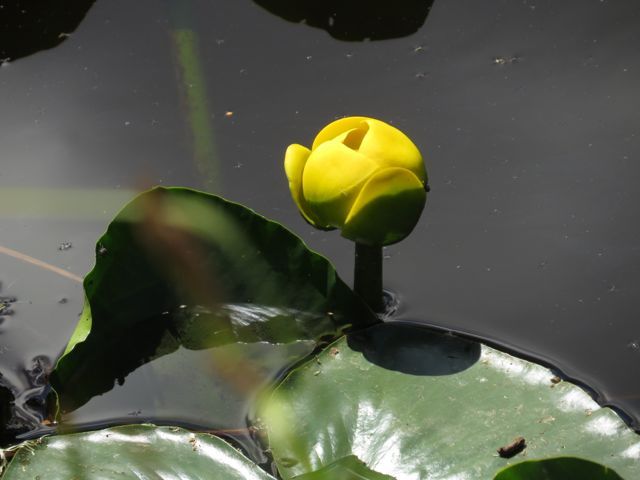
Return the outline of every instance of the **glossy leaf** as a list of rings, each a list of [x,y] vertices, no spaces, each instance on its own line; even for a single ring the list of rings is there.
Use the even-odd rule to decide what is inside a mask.
[[[137,197],[118,214],[98,243],[96,265],[84,282],[87,301],[80,321],[65,352],[53,372],[52,383],[59,396],[63,411],[74,410],[95,396],[108,391],[138,367],[169,353],[184,350],[223,349],[212,353],[214,366],[225,380],[234,381],[226,371],[236,367],[235,377],[249,376],[251,385],[240,387],[246,398],[265,381],[265,377],[241,371],[243,366],[262,365],[261,359],[246,359],[248,345],[271,344],[285,351],[268,368],[270,375],[303,358],[321,338],[333,338],[349,324],[365,325],[376,321],[375,317],[339,278],[328,260],[309,250],[301,240],[283,227],[242,206],[205,193],[183,188],[156,188]],[[224,392],[216,392],[217,400],[206,400],[210,410],[216,411],[216,402],[230,403]],[[192,364],[176,374],[182,378],[198,368]],[[230,353],[227,345],[239,347]],[[308,345],[301,350],[300,341]]]
[[[25,480],[29,479],[66,480],[73,479],[94,480],[154,479],[163,480],[186,478],[193,480],[275,480],[234,448],[219,438],[206,434],[197,434],[175,427],[156,427],[152,425],[130,425],[98,431],[47,437],[24,443],[17,451],[3,476],[3,480]]]
[[[402,479],[490,479],[503,467],[522,460],[574,455],[598,462],[614,469],[626,479],[640,478],[640,439],[611,409],[599,407],[580,387],[560,381],[547,369],[480,344],[413,326],[386,324],[338,340],[313,359],[295,369],[271,394],[263,398],[259,409],[262,421],[268,426],[270,447],[282,475],[286,479],[321,468],[349,455],[355,455],[376,471]],[[496,451],[518,437],[525,437],[526,449],[509,459],[500,457]]]
[[[560,457],[548,459],[526,461],[506,468],[500,472],[496,476],[493,480],[622,480],[622,478],[613,470],[597,463],[578,458],[570,457]]]
[[[393,477],[375,472],[368,468],[364,463],[354,456],[348,456],[337,461],[317,471],[299,476],[295,477],[295,480],[394,480]]]

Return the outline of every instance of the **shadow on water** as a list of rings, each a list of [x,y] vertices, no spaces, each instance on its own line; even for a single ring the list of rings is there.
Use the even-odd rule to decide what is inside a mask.
[[[77,27],[96,0],[64,0],[44,1],[40,0],[25,2],[5,2],[0,13],[0,61],[10,61],[33,54],[39,51],[52,48],[63,42]]]
[[[451,375],[466,370],[479,360],[481,351],[480,343],[447,334],[434,331],[424,327],[399,323],[390,323],[373,327],[361,332],[351,334],[348,338],[349,346],[355,350],[361,352],[367,360],[383,368],[412,375],[429,376]]]
[[[0,384],[0,445],[3,445],[9,437],[8,426],[12,414],[10,406],[13,402],[14,398],[10,390],[4,386]]]
[[[319,2],[314,2],[295,0],[254,0],[258,5],[288,21],[299,23],[303,22],[310,26],[323,29],[336,39],[348,41],[379,40],[403,37],[417,32],[426,20],[434,0],[403,0],[392,2],[384,0],[330,0]]]

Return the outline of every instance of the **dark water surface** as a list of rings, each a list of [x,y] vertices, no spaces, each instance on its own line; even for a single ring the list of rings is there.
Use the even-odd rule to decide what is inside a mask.
[[[352,279],[353,246],[334,232],[315,232],[300,218],[290,197],[281,162],[288,143],[309,144],[317,131],[336,116],[367,115],[390,121],[413,138],[425,155],[432,189],[423,218],[411,238],[386,249],[385,283],[403,299],[398,318],[476,335],[553,365],[597,391],[601,402],[620,407],[637,422],[640,415],[640,187],[640,3],[626,0],[508,1],[436,0],[424,24],[398,20],[397,39],[346,41],[322,29],[338,21],[292,23],[250,0],[223,1],[97,0],[76,29],[59,46],[20,58],[9,56],[0,69],[0,245],[82,276],[92,267],[95,242],[119,207],[139,189],[154,184],[190,186],[217,193],[288,225],[314,249],[330,257],[346,282]],[[83,290],[78,282],[0,252],[0,297],[14,297],[13,314],[0,317],[0,380],[22,398],[36,398],[42,383],[38,373],[62,351],[82,308]],[[133,415],[145,418],[148,403],[136,398],[129,405],[97,399],[79,423]],[[157,407],[158,415],[180,420],[182,414]]]

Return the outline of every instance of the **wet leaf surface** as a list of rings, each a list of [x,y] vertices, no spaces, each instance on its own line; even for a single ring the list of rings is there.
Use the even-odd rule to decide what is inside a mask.
[[[328,465],[348,455],[355,455],[376,471],[397,477],[411,479],[490,478],[503,467],[527,459],[537,459],[564,455],[584,457],[612,468],[625,478],[639,478],[640,438],[610,409],[600,407],[580,388],[567,382],[559,382],[548,369],[474,342],[407,325],[386,324],[337,340],[314,359],[295,369],[270,395],[261,400],[260,416],[268,428],[270,448],[284,478],[290,478]],[[510,444],[519,437],[525,438],[526,446],[509,459],[499,457],[497,450]]]
[[[193,480],[270,480],[274,479],[230,445],[218,438],[207,434],[197,434],[175,427],[158,427],[151,425],[128,425],[104,430],[43,438],[21,444],[2,479],[9,480],[43,479],[52,480],[67,480],[80,477],[85,480],[136,479],[142,480],[152,478],[163,480],[186,478]]]
[[[384,475],[371,470],[355,456],[348,456],[337,461],[317,471],[299,476],[295,477],[295,480],[394,480],[394,478],[387,475]]]

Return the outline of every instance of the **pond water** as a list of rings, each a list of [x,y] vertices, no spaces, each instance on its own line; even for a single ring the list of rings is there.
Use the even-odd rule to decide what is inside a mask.
[[[43,373],[64,348],[82,309],[83,293],[79,280],[93,265],[95,242],[119,208],[139,190],[155,184],[189,186],[226,196],[288,226],[314,249],[331,259],[346,282],[352,281],[353,246],[336,233],[315,231],[301,219],[290,197],[282,166],[284,150],[289,143],[309,144],[320,127],[342,115],[366,115],[390,121],[413,138],[425,155],[432,190],[422,219],[410,238],[385,250],[385,285],[401,297],[397,319],[473,335],[548,364],[593,389],[600,403],[623,409],[637,429],[640,414],[640,322],[640,188],[640,3],[614,0],[512,1],[435,0],[429,13],[419,1],[390,22],[362,21],[328,3],[325,11],[298,12],[286,2],[202,0],[172,2],[159,0],[75,2],[80,12],[58,22],[40,12],[0,11],[0,266],[1,297],[10,300],[0,316],[0,381],[12,390],[27,425],[43,393]],[[100,398],[73,418],[79,424],[161,418],[197,425],[192,415],[170,410],[170,401],[154,409],[143,398],[149,387],[130,379],[126,397]],[[71,274],[66,276],[16,257],[25,254]],[[29,25],[52,25],[46,35]],[[23,49],[29,35],[42,39]],[[221,427],[202,420],[202,428]]]

